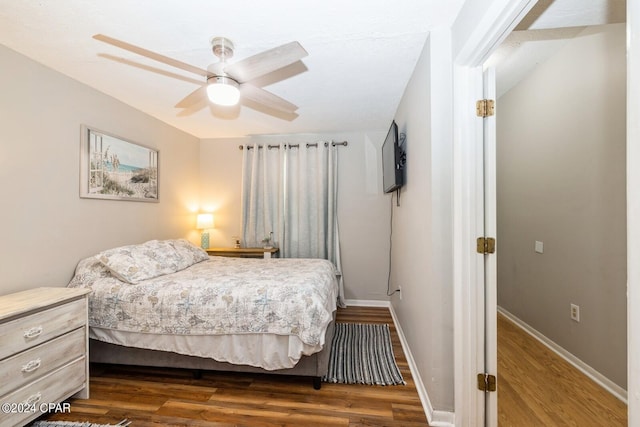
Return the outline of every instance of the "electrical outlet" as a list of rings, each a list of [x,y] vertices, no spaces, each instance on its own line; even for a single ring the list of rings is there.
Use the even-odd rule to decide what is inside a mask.
[[[571,309],[570,313],[571,319],[577,322],[580,322],[580,307],[578,306],[579,305],[571,304]]]

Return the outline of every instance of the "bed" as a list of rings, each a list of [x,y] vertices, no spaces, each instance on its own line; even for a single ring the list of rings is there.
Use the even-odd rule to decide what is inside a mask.
[[[335,266],[325,259],[253,259],[209,256],[205,251],[183,239],[153,241],[110,249],[80,261],[68,286],[90,288],[92,292],[89,298],[90,358],[92,362],[120,364],[247,372],[262,372],[313,377],[314,388],[320,388],[320,380],[327,372],[338,294],[338,286]]]

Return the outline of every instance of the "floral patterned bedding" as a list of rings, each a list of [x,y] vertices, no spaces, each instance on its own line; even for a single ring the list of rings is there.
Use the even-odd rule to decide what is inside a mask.
[[[108,254],[103,253],[83,260],[77,266],[75,275],[68,286],[92,288],[89,303],[89,322],[92,327],[153,334],[194,335],[247,334],[264,333],[296,336],[306,344],[315,345],[321,342],[336,306],[338,288],[335,268],[329,261],[317,259],[252,259],[199,256],[197,252],[198,248],[188,243],[187,254],[195,248],[195,256],[176,253],[171,255],[176,246],[185,245],[183,241],[152,241],[144,244],[147,248],[131,247],[117,248]],[[135,284],[123,280],[133,277]],[[177,262],[172,256],[183,257]],[[132,265],[125,265],[128,257]],[[122,275],[123,270],[132,273]]]

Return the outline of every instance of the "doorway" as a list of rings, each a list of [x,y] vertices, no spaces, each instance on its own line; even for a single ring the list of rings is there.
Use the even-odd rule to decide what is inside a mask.
[[[482,132],[468,107],[481,97],[482,83],[482,65],[521,19],[535,4],[537,0],[494,0],[481,14],[477,7],[469,7],[458,28],[472,27],[473,37],[466,37],[454,51],[454,127],[459,130],[454,136],[454,249],[455,353],[457,358],[455,366],[456,391],[455,398],[456,425],[497,425],[496,413],[483,412],[489,393],[478,391],[474,373],[483,371],[485,364],[481,331],[477,326],[484,317],[484,302],[478,295],[483,286],[483,264],[470,243],[483,234],[483,226],[477,219],[482,215],[484,203],[477,185],[479,177],[477,162],[482,156],[479,143],[482,139]],[[627,2],[627,99],[627,256],[630,261],[640,258],[640,146],[640,83],[638,79],[640,75],[640,2]],[[636,310],[640,303],[640,263],[629,262],[627,286],[628,328],[628,416],[630,426],[640,422],[640,344],[640,311]]]
[[[513,33],[504,44],[535,40],[556,51],[550,56],[542,57],[543,53],[524,49],[529,59],[535,59],[536,65],[515,78],[501,76],[498,65],[497,164],[498,269],[497,282],[499,311],[567,359],[618,397],[626,399],[626,236],[625,109],[626,79],[625,24],[555,30],[535,30],[536,34]],[[501,392],[499,379],[498,400],[500,408]]]

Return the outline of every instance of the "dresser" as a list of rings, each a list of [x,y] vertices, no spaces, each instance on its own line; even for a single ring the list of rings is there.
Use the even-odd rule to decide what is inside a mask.
[[[89,398],[89,369],[88,346],[88,290],[72,288],[37,288],[0,297],[0,427],[23,425],[50,410],[61,410],[54,405],[72,396],[85,399]]]
[[[271,258],[277,254],[279,250],[278,248],[226,248],[210,248],[206,250],[209,255],[229,257],[252,258],[263,258],[267,259]]]

